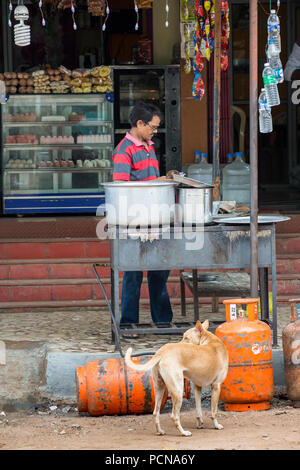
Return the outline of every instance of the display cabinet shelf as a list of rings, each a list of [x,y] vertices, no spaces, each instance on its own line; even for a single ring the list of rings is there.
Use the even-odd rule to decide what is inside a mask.
[[[2,146],[2,161],[3,213],[8,214],[14,213],[91,212],[96,213],[98,207],[104,203],[104,191],[102,183],[112,180],[112,158],[114,133],[113,104],[107,100],[105,94],[81,95],[45,95],[11,96],[5,106],[1,106],[2,120],[1,138]]]

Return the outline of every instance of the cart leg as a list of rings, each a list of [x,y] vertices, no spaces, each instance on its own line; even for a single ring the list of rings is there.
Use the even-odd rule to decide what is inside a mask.
[[[181,314],[182,316],[186,316],[186,306],[185,289],[185,284],[182,278],[181,273],[183,273],[183,271],[180,271],[180,282],[181,300]]]
[[[276,299],[277,293],[277,289],[276,285],[277,281],[276,274],[276,237],[275,239],[276,234],[275,232],[276,228],[276,224],[273,224],[272,227],[272,316],[273,322],[272,320],[273,341],[273,345],[277,347],[277,297]]]
[[[198,295],[198,284],[197,273],[197,269],[193,269],[193,290],[194,308],[194,321],[196,322],[199,318],[199,314]]]
[[[266,320],[269,321],[269,309],[268,288],[268,268],[259,268],[259,275],[260,293],[261,315],[262,320]]]
[[[119,297],[119,272],[120,271],[111,269],[111,302],[112,310],[116,323],[118,329],[119,335],[120,337],[120,318]],[[111,328],[112,342],[113,343],[115,343],[116,339],[115,334],[113,328]]]
[[[213,295],[211,303],[212,307],[212,312],[217,313],[219,310],[219,304],[218,302],[219,298],[215,295]]]

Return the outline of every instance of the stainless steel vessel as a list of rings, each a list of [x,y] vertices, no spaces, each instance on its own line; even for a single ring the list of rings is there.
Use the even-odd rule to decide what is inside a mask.
[[[160,225],[168,225],[174,222],[175,208],[175,189],[176,183],[171,182],[152,180],[154,181],[128,181],[103,183],[105,190],[105,199],[106,217],[108,225],[113,225],[137,227],[148,227],[146,226],[156,227]]]
[[[178,188],[178,197],[176,215],[176,224],[206,224],[212,222],[213,202],[213,186],[204,186],[199,188],[191,187],[182,187]]]

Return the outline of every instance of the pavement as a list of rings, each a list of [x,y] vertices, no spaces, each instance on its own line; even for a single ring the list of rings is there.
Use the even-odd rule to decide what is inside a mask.
[[[0,410],[8,410],[25,409],[35,407],[44,401],[53,402],[60,401],[72,404],[76,403],[75,370],[77,366],[84,365],[91,360],[112,357],[120,357],[111,340],[111,327],[109,311],[107,307],[98,308],[81,308],[59,309],[55,311],[49,309],[37,310],[30,312],[12,312],[0,314]],[[284,376],[282,346],[281,336],[283,328],[290,323],[290,306],[285,304],[278,304],[278,347],[273,348],[273,369],[275,386],[284,387]],[[180,339],[177,335],[144,335],[134,339],[121,339],[121,345],[123,352],[131,345],[134,353],[152,353],[168,342],[175,342]],[[220,306],[218,313],[211,313],[211,305],[200,305],[200,321],[207,319],[223,321],[225,318],[224,306]],[[179,306],[173,306],[174,321],[186,321],[193,322],[193,305],[187,305],[187,316],[182,318]],[[145,307],[140,310],[140,322],[151,322],[149,309]]]

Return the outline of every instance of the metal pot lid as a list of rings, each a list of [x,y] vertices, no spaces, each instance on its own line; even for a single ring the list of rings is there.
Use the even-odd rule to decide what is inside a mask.
[[[200,189],[200,188],[204,189],[209,188],[214,188],[214,186],[194,179],[192,178],[186,177],[180,174],[179,175],[175,174],[172,175],[172,176],[175,182],[180,183]]]
[[[150,180],[152,181],[120,181],[101,183],[105,187],[111,188],[120,187],[148,187],[167,186],[175,186],[177,183],[169,181],[165,181],[161,180],[160,181],[154,180]]]

